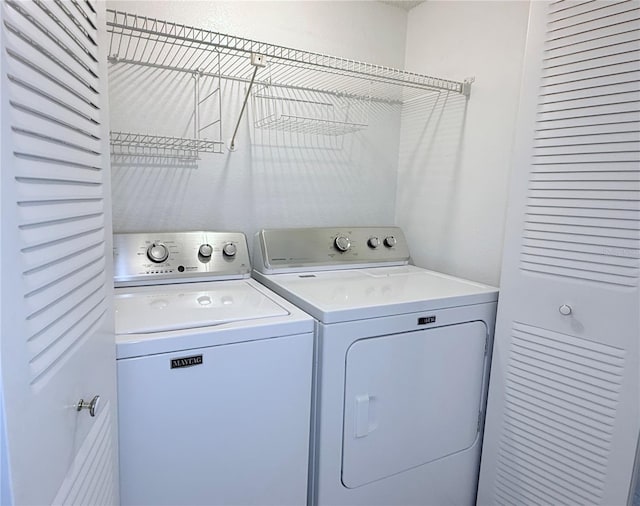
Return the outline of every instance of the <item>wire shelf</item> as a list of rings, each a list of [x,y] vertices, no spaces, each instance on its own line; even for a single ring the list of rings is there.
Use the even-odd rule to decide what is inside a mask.
[[[191,139],[126,132],[110,131],[111,155],[172,158],[183,160],[198,160],[200,153],[223,153],[224,142],[201,139]]]
[[[370,101],[348,97],[337,97],[330,94],[289,89],[270,86],[258,86],[253,96],[255,120],[255,126],[259,128],[277,130],[301,134],[340,136],[356,132],[368,128],[367,109]]]
[[[365,129],[367,125],[321,119],[287,115],[281,115],[259,119],[256,123],[256,127],[261,128],[284,131],[294,133],[321,135],[338,136],[356,132]]]
[[[107,28],[110,33],[109,58],[112,63],[132,63],[167,69],[217,76],[226,79],[249,82],[254,68],[249,63],[250,53],[262,54],[266,60],[267,68],[261,69],[255,83],[295,89],[319,91],[332,94],[395,103],[418,97],[432,91],[442,91],[469,95],[469,82],[458,82],[352,60],[270,44],[115,10],[107,10]]]

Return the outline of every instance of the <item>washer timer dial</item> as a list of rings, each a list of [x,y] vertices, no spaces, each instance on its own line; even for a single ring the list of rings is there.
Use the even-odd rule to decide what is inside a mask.
[[[341,252],[345,252],[349,250],[351,246],[351,242],[349,238],[349,237],[343,235],[339,235],[335,238],[334,243],[335,247]]]
[[[168,248],[162,243],[157,243],[153,242],[147,249],[147,256],[152,262],[157,263],[161,263],[168,259],[169,253]]]

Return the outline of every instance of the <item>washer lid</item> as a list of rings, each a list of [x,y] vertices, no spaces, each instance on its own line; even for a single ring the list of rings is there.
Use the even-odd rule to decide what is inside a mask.
[[[368,268],[361,269],[266,275],[254,272],[255,277],[277,293],[297,305],[323,323],[335,323],[450,307],[496,301],[498,293],[496,288],[420,268],[412,265],[405,266]]]
[[[116,327],[116,334],[140,334],[214,326],[241,321],[289,315],[288,311],[254,288],[246,281],[219,281],[210,283],[200,283],[189,285],[178,285],[124,289],[117,290],[115,295]]]

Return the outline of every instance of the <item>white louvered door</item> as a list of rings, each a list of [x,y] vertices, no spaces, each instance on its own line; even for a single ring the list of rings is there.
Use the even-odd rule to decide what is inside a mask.
[[[6,426],[10,486],[14,504],[117,504],[115,353],[112,310],[111,233],[106,84],[106,56],[97,43],[104,31],[104,4],[86,0],[4,1],[0,7],[2,23],[1,88],[1,246],[1,329],[2,384]],[[89,401],[97,394],[101,399],[94,418],[88,410],[76,411],[79,399]]]
[[[500,298],[478,496],[480,505],[567,504],[626,505],[640,426],[640,374],[639,363],[640,315],[639,277],[640,257],[640,1],[569,1],[550,2],[532,2],[522,93],[514,152]]]

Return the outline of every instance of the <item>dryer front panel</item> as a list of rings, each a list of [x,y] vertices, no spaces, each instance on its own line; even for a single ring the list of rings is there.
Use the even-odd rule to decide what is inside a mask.
[[[487,328],[483,322],[476,321],[432,329],[365,339],[356,342],[347,350],[343,439],[342,482],[347,488],[355,488],[439,459],[471,447],[477,437],[479,415],[481,407]]]

